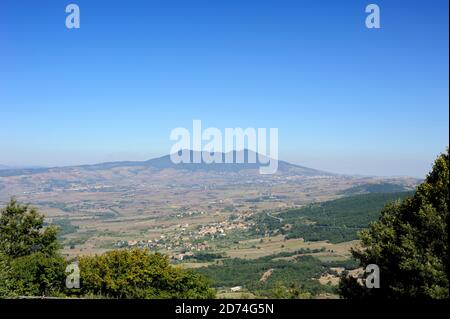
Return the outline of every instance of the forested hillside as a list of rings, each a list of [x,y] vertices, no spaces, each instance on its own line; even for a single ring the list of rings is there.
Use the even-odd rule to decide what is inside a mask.
[[[313,204],[307,206],[299,209],[288,210],[275,215],[267,214],[261,214],[256,217],[256,225],[253,230],[257,233],[261,235],[278,232],[286,235],[286,238],[303,238],[309,241],[329,240],[331,242],[336,243],[358,239],[357,232],[368,227],[370,223],[378,219],[381,209],[388,203],[403,199],[413,194],[412,192],[397,192],[395,193],[378,193],[355,195],[321,203]]]

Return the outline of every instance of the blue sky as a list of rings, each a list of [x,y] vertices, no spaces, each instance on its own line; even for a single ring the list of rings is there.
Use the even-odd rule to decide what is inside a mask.
[[[65,7],[70,1],[45,1],[1,0],[0,5],[0,165],[64,165],[119,160],[141,160],[168,153],[173,143],[168,136],[174,127],[191,128],[193,119],[201,119],[204,127],[278,127],[280,158],[303,165],[340,173],[424,176],[434,159],[449,144],[448,55],[448,1],[371,1],[381,8],[381,30],[365,28],[365,7],[370,1],[324,0],[315,1],[224,0],[74,1],[81,10],[81,29],[68,30],[65,26]]]

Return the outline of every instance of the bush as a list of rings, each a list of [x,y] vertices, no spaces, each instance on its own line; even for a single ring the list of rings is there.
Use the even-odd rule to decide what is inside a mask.
[[[208,281],[202,276],[170,265],[167,257],[157,253],[153,254],[146,250],[135,249],[131,250],[118,250],[110,251],[98,256],[79,257],[79,263],[81,278],[81,292],[87,295],[91,294],[114,298],[144,298],[148,299],[159,298],[180,298],[189,299],[194,298],[199,299],[214,298],[215,293],[209,286]]]
[[[24,296],[58,296],[62,294],[65,288],[65,269],[67,265],[66,261],[60,256],[49,256],[40,252],[14,259],[10,263],[10,279],[9,286],[10,294]]]

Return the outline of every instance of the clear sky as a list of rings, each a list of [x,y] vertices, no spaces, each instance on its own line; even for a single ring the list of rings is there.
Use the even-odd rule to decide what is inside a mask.
[[[119,160],[141,160],[168,153],[174,142],[169,140],[170,131],[177,126],[191,128],[193,119],[201,119],[204,127],[278,127],[280,158],[302,165],[342,173],[424,176],[434,159],[449,144],[448,55],[448,0],[425,1],[273,0],[189,0],[109,1],[75,0],[81,11],[81,28],[69,30],[65,26],[67,1],[0,0],[0,165],[64,165]],[[365,7],[369,3],[377,3],[381,10],[381,29],[367,29]]]

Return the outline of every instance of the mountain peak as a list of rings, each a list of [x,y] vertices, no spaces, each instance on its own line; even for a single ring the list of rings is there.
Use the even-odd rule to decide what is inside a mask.
[[[221,159],[220,163],[215,162],[211,163],[205,162],[204,158],[215,154],[204,151],[184,150],[189,152],[190,163],[173,163],[170,154],[144,161],[128,161],[108,162],[95,164],[64,167],[29,169],[4,169],[0,170],[0,176],[10,176],[35,174],[57,169],[60,170],[78,168],[89,170],[106,170],[121,167],[140,167],[159,170],[167,169],[171,169],[191,171],[220,172],[232,172],[236,173],[243,170],[259,170],[260,168],[268,165],[269,157],[263,155],[248,149],[238,150],[234,150],[227,153],[218,152],[214,155]],[[299,175],[311,176],[316,175],[332,175],[332,174],[309,168],[292,164],[284,161],[278,160],[278,172]],[[194,157],[201,160],[197,163],[193,162]]]

